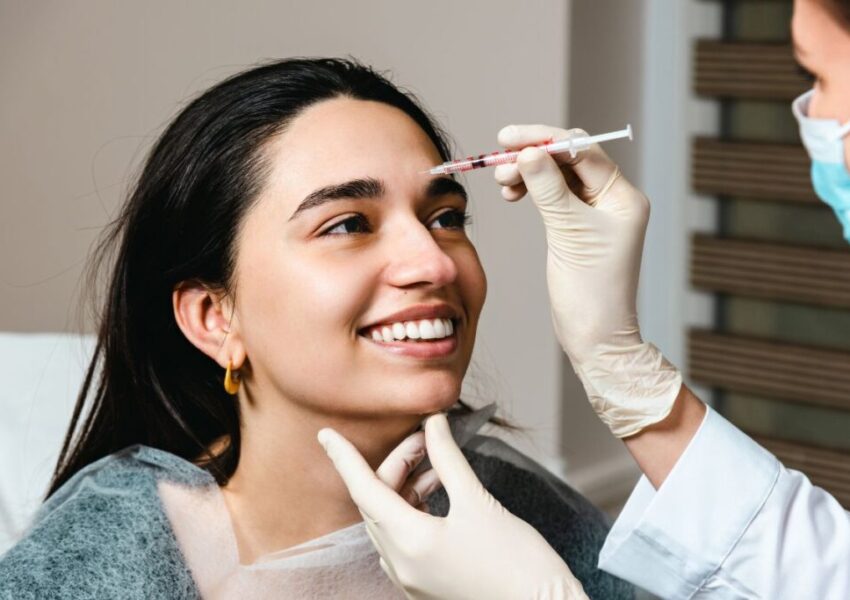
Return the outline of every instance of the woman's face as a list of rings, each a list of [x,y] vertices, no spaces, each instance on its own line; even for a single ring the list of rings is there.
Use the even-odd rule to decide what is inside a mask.
[[[815,77],[814,94],[810,103],[808,116],[814,118],[839,120],[842,124],[850,120],[850,34],[825,7],[822,0],[795,0],[792,24],[792,33],[794,41],[795,55],[797,62]],[[850,170],[850,135],[845,140],[845,157]]]
[[[458,398],[472,352],[479,316],[486,296],[486,279],[476,251],[464,229],[465,191],[449,178],[434,178],[420,172],[442,161],[436,148],[419,126],[401,110],[379,102],[334,98],[306,108],[265,150],[270,169],[261,194],[241,226],[237,251],[235,303],[239,334],[250,364],[249,388],[330,415],[359,417],[423,414],[451,406]],[[392,318],[398,311],[422,305],[446,308],[454,317],[456,343],[451,351],[424,358],[407,353],[453,344],[449,342],[408,342],[396,345],[378,343],[363,328],[372,324],[417,321],[421,318]]]

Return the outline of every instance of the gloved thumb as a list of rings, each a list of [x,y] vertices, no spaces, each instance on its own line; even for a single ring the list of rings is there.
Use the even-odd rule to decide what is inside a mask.
[[[425,431],[426,445],[430,461],[448,495],[452,508],[475,502],[487,493],[459,448],[453,437],[445,414],[438,413],[428,418],[425,423]]]
[[[553,213],[561,215],[570,208],[570,204],[574,199],[561,169],[552,157],[546,152],[536,147],[527,147],[521,151],[517,159],[517,166],[529,193],[543,216],[544,220]]]

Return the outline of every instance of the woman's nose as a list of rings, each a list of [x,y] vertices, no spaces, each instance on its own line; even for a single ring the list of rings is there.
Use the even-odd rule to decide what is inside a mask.
[[[389,282],[398,287],[402,287],[425,283],[440,287],[451,283],[456,279],[458,270],[454,260],[436,240],[431,230],[420,223],[397,233],[387,246],[389,254],[390,265],[388,270]]]

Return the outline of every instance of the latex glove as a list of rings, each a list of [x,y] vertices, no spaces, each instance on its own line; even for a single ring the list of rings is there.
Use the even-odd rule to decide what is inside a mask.
[[[445,415],[439,414],[429,418],[425,425],[425,439],[429,458],[450,499],[450,509],[447,517],[441,518],[414,509],[376,475],[352,444],[331,428],[319,431],[319,438],[362,514],[369,534],[381,557],[381,566],[390,578],[411,599],[586,599],[582,586],[559,556],[533,527],[510,513],[490,495],[477,478],[453,439]]]
[[[650,211],[648,199],[622,176],[619,169],[599,146],[595,145],[573,157],[568,153],[551,155],[537,148],[527,146],[587,135],[583,130],[566,130],[540,125],[511,126],[501,129],[498,142],[510,149],[523,148],[516,164],[498,166],[494,175],[506,199],[516,201],[528,192],[543,218],[547,242],[547,281],[556,336],[583,385],[593,408],[616,437],[628,437],[665,418],[671,411],[682,384],[681,374],[654,346],[642,340],[637,319],[636,300],[643,244]]]
[[[424,431],[418,431],[405,439],[389,454],[376,471],[375,475],[387,486],[398,493],[409,504],[421,510],[427,510],[426,498],[440,487],[441,483],[434,469],[429,469],[416,475],[410,475],[426,456],[425,436]]]

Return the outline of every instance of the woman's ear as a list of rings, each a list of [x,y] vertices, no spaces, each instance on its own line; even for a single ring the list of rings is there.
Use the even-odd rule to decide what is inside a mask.
[[[197,282],[188,281],[179,283],[175,288],[172,295],[174,315],[178,326],[189,341],[206,355],[212,358],[223,368],[227,367],[228,361],[232,361],[232,368],[236,370],[242,367],[246,357],[245,349],[239,333],[238,320],[232,303],[226,300],[224,295],[216,292]]]

